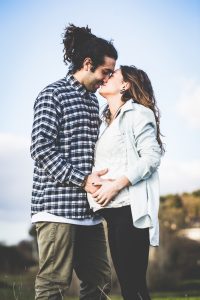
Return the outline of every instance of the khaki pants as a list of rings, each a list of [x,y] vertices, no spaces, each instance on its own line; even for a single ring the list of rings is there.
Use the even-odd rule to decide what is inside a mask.
[[[34,299],[41,300],[60,300],[64,298],[64,293],[69,287],[71,283],[73,268],[81,282],[80,289],[80,300],[92,300],[107,299],[106,295],[109,293],[111,286],[111,273],[107,255],[107,251],[106,242],[103,224],[99,224],[94,226],[84,226],[60,223],[38,222],[36,225],[39,255],[39,270],[36,277],[35,288],[36,295]]]

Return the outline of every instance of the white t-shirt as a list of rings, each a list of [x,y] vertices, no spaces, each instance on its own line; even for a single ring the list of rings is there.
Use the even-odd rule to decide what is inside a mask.
[[[32,216],[31,221],[32,223],[43,222],[50,222],[65,223],[79,225],[87,226],[91,226],[96,225],[102,222],[102,217],[101,217],[97,215],[92,217],[93,218],[77,219],[71,219],[60,216],[57,216],[47,212],[43,211],[35,214]]]
[[[100,135],[95,148],[95,165],[92,171],[96,171],[108,168],[108,173],[100,178],[108,178],[112,179],[116,179],[120,177],[126,173],[127,167],[127,159],[125,143],[124,139],[119,129],[119,116],[117,116],[110,125],[105,127],[105,124],[102,124],[100,130]],[[123,188],[115,198],[104,208],[119,207],[125,206],[130,204],[129,197],[128,187]],[[88,192],[88,200],[91,208],[95,211],[102,208],[92,197]]]

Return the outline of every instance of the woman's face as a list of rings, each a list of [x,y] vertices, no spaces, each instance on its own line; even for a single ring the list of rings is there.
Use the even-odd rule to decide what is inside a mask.
[[[111,76],[106,83],[103,84],[99,90],[99,94],[105,98],[110,95],[115,95],[120,94],[120,90],[122,89],[123,85],[123,79],[122,74],[120,69],[117,69]]]

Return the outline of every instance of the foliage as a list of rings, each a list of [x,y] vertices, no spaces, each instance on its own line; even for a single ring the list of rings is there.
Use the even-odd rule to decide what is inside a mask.
[[[187,194],[185,193],[181,195],[176,194],[172,196],[172,194],[161,197],[159,214],[160,220],[161,225],[170,231],[175,231],[179,230],[183,228],[193,227],[195,223],[200,223],[200,199],[199,190],[191,194]]]
[[[35,261],[32,256],[32,245],[30,242],[26,241],[22,241],[16,246],[6,246],[1,244],[0,247],[0,273],[18,273],[19,271],[23,271],[27,268],[34,265]]]
[[[175,194],[171,194],[161,197],[160,202],[160,210],[159,214],[160,222],[160,247],[151,249],[150,256],[150,260],[148,274],[148,280],[151,291],[162,291],[160,295],[156,295],[151,299],[172,299],[176,300],[184,298],[178,297],[187,294],[191,296],[200,295],[200,281],[196,280],[200,277],[200,272],[199,263],[200,265],[199,243],[179,236],[182,229],[196,227],[200,227],[200,189],[191,193]],[[34,281],[36,270],[32,271],[28,271],[29,266],[37,265],[37,254],[36,233],[34,225],[29,231],[32,241],[23,241],[15,246],[9,247],[0,243],[0,300],[15,299],[25,300],[34,298]],[[78,280],[74,278],[66,299],[73,300],[78,298],[69,298],[78,295]],[[111,261],[113,284],[113,292],[119,295],[120,287]],[[163,291],[174,291],[173,294],[165,294],[163,297]],[[116,300],[122,299],[119,297],[111,296],[111,299]],[[180,291],[177,297],[173,298],[175,291]],[[200,300],[200,298],[194,298],[190,297],[191,300],[196,299]],[[195,292],[187,292],[192,290]]]
[[[200,189],[195,191],[191,194],[196,197],[200,197]]]

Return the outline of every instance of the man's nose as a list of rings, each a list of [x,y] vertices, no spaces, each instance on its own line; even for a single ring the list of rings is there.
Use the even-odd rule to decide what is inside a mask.
[[[107,83],[110,76],[108,75],[106,75],[103,79],[103,83]]]

